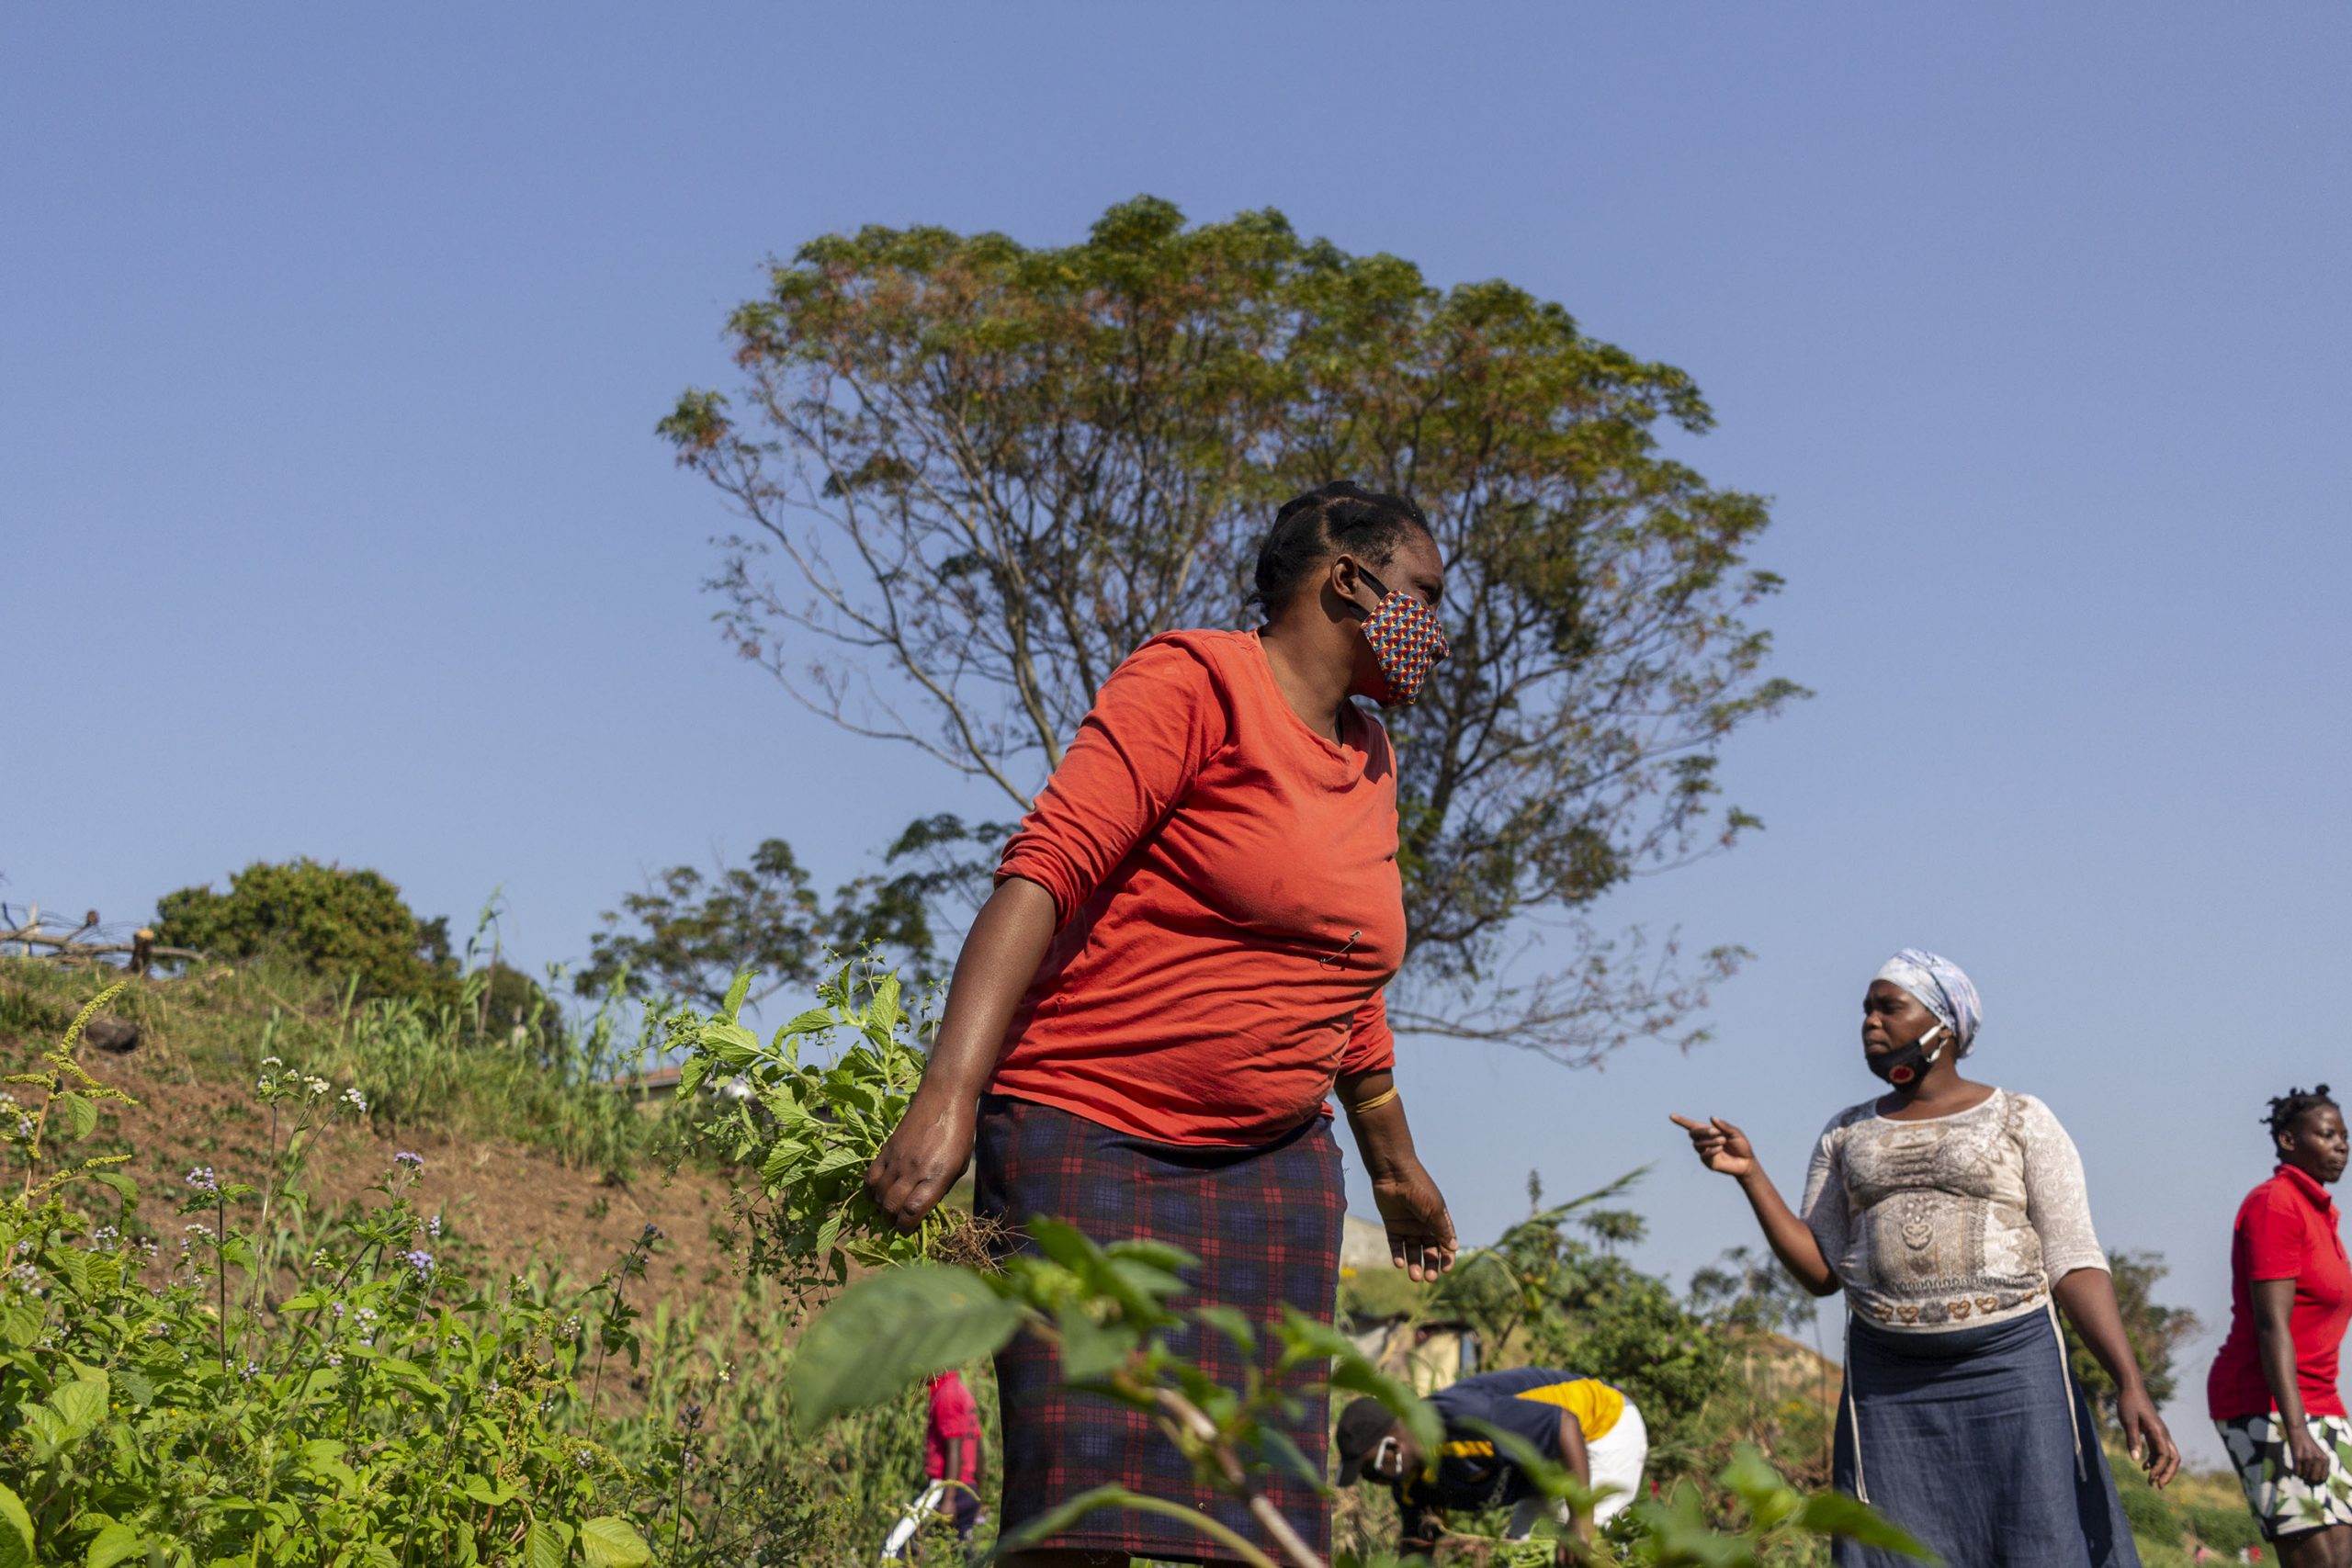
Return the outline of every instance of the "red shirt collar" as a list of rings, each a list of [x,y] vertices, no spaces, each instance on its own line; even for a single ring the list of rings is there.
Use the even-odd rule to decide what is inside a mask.
[[[2333,1217],[2335,1212],[2335,1206],[2324,1185],[2301,1169],[2282,1162],[2276,1168],[2275,1176],[2299,1190],[2314,1208]]]

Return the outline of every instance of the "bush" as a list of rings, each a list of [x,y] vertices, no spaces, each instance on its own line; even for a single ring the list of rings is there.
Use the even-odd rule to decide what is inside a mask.
[[[2190,1505],[2184,1510],[2189,1530],[2208,1547],[2228,1554],[2262,1544],[2262,1534],[2252,1515],[2244,1508],[2217,1505]]]
[[[163,944],[197,949],[216,959],[241,960],[266,953],[283,954],[310,970],[355,982],[361,997],[402,997],[437,1004],[455,1000],[458,984],[445,918],[421,920],[408,908],[396,886],[375,871],[322,864],[307,857],[281,864],[257,863],[232,875],[228,894],[216,894],[209,885],[178,890],[159,900],[158,939]]]
[[[2154,1488],[2135,1463],[2109,1453],[2108,1462],[2118,1486],[2122,1510],[2134,1534],[2161,1544],[2177,1544],[2184,1527],[2181,1516],[2170,1501]]]
[[[541,986],[528,975],[502,962],[494,962],[479,971],[481,989],[474,1000],[473,1014],[478,1034],[496,1042],[535,1044],[543,1049],[560,1034],[563,1016]]]

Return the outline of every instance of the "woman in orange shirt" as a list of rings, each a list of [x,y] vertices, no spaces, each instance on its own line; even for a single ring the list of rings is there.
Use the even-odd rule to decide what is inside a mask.
[[[1000,864],[997,886],[965,941],[923,1086],[867,1176],[868,1190],[901,1225],[918,1224],[977,1153],[976,1207],[1015,1226],[1044,1214],[1104,1241],[1151,1236],[1199,1256],[1194,1295],[1272,1325],[1287,1306],[1328,1321],[1333,1305],[1344,1194],[1327,1095],[1345,1107],[1399,1267],[1430,1279],[1453,1263],[1454,1236],[1442,1198],[1419,1161],[1391,1074],[1394,1050],[1382,997],[1407,948],[1396,832],[1395,757],[1385,732],[1352,699],[1409,704],[1446,648],[1435,616],[1444,566],[1424,517],[1410,502],[1337,482],[1283,506],[1256,564],[1256,596],[1267,618],[1254,632],[1179,631],[1153,638],[1115,670]],[[1136,1411],[1066,1393],[1053,1351],[1024,1338],[1000,1356],[1005,1533],[1085,1489],[1114,1483],[1196,1506],[1250,1538],[1260,1531],[1241,1507],[1194,1484],[1186,1462]],[[1096,1512],[1012,1564],[1123,1564],[1126,1556],[1216,1562],[1207,1540],[1160,1515]],[[1325,1403],[1264,1333],[1250,1356],[1217,1336],[1183,1336],[1172,1348],[1231,1387],[1250,1372],[1298,1388],[1302,1415],[1287,1434],[1319,1476],[1328,1436]],[[1278,1471],[1267,1493],[1319,1553],[1328,1555],[1329,1513],[1317,1487]]]

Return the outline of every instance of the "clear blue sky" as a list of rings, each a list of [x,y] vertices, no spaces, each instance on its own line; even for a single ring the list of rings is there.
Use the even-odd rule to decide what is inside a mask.
[[[579,955],[596,913],[651,868],[787,835],[829,879],[865,868],[861,849],[954,793],[906,755],[828,734],[719,644],[699,586],[724,516],[650,434],[680,387],[727,379],[719,323],[771,255],[846,225],[925,221],[1062,243],[1114,201],[1151,191],[1205,219],[1269,204],[1346,246],[1412,257],[1440,282],[1502,276],[1566,303],[1593,333],[1692,371],[1722,420],[1691,457],[1714,480],[1774,495],[1780,669],[1820,695],[1730,750],[1726,781],[1770,829],[1728,858],[1639,886],[1600,912],[1753,946],[1758,962],[1717,997],[1710,1048],[1627,1051],[1603,1073],[1569,1074],[1505,1051],[1408,1045],[1403,1068],[1426,1152],[1469,1231],[1488,1233],[1520,1209],[1528,1168],[1561,1194],[1655,1158],[1643,1262],[1679,1275],[1751,1233],[1734,1189],[1690,1166],[1668,1108],[1742,1120],[1786,1183],[1829,1111],[1869,1092],[1853,1036],[1859,992],[1886,950],[1920,942],[1962,961],[1988,998],[1982,1075],[2048,1098],[2084,1147],[2105,1240],[2167,1254],[2174,1299],[2222,1320],[2230,1213],[2267,1165],[2256,1114],[2289,1082],[2352,1081],[2337,997],[2347,948],[2345,377],[2352,354],[2352,15],[2339,7],[1415,6],[1263,7],[9,7],[0,24],[0,897],[136,919],[167,889],[297,853],[379,867],[457,924],[503,885],[510,944],[535,960]],[[2212,1335],[2189,1350],[2175,1424],[2211,1459],[2199,1395]]]

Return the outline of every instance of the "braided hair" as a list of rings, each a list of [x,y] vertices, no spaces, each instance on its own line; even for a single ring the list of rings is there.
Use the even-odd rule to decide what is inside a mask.
[[[2329,1086],[2323,1083],[2307,1091],[2299,1088],[2290,1089],[2287,1094],[2270,1100],[2267,1122],[2274,1139],[2293,1131],[2300,1119],[2308,1112],[2322,1108],[2336,1109],[2336,1103],[2331,1097]]]
[[[1333,481],[1293,498],[1282,506],[1256,561],[1252,601],[1272,615],[1285,606],[1308,577],[1334,555],[1349,552],[1374,565],[1385,565],[1409,530],[1433,538],[1425,515],[1414,502],[1399,495],[1370,491],[1349,481]]]

